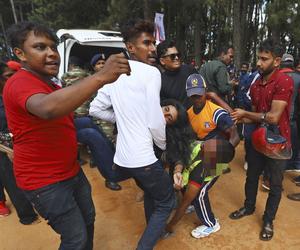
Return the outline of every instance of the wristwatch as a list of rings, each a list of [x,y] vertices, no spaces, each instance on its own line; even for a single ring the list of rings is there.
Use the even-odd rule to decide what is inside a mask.
[[[266,114],[268,113],[262,113],[261,118],[261,122],[265,122]]]

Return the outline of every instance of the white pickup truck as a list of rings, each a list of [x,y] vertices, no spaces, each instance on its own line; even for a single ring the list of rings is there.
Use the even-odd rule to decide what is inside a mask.
[[[113,31],[97,30],[73,29],[61,29],[57,31],[57,35],[60,40],[58,47],[58,51],[61,57],[61,61],[58,78],[60,78],[68,69],[68,65],[70,56],[75,56],[79,58],[83,61],[86,66],[88,66],[91,59],[96,53],[104,53],[107,57],[112,54],[118,53],[125,48],[120,32]]]

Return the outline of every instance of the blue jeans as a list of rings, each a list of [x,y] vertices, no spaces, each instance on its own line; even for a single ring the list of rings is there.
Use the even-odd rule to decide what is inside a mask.
[[[171,181],[171,180],[168,174],[164,169],[160,161],[158,161],[148,166],[137,168],[128,168],[116,166],[114,169],[117,181],[120,181],[130,177],[134,178],[137,184],[144,192],[144,209],[147,225],[138,243],[137,250],[148,250],[153,249],[156,243],[160,237],[166,225],[166,222],[175,205],[175,195]]]
[[[77,133],[77,140],[82,143],[88,146],[91,151],[92,157],[99,171],[103,177],[109,181],[117,182],[114,178],[114,174],[112,171],[113,162],[113,158],[115,153],[115,149],[113,144],[109,140],[104,133],[98,126],[94,124],[91,118],[87,117],[82,117],[80,118],[76,118],[74,121]]]
[[[44,187],[31,191],[24,191],[26,196],[34,206],[37,211],[43,218],[47,220],[52,229],[61,236],[61,242],[59,250],[80,250],[84,249],[89,250],[93,249],[94,222],[95,220],[95,210],[91,195],[91,187],[86,177],[81,169],[80,169],[79,173],[74,177],[67,180],[48,185]]]

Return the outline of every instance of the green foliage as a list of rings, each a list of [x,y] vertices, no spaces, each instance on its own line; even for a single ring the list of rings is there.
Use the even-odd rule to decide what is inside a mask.
[[[98,27],[101,28],[119,29],[120,26],[129,19],[134,18],[143,18],[143,6],[142,1],[134,0],[110,0],[112,1],[108,1],[108,3],[107,8],[109,13],[105,19],[98,22]]]
[[[276,0],[272,0],[267,3],[266,10],[267,20],[267,24],[271,35],[279,41],[284,44],[288,47],[290,53],[296,54],[295,53],[300,42],[300,34],[299,30],[300,16],[300,0],[288,0],[284,1]]]
[[[213,52],[220,46],[226,44],[233,44],[238,50],[236,61],[255,59],[256,47],[260,41],[268,36],[272,35],[285,44],[288,51],[296,56],[300,54],[300,31],[299,27],[300,19],[300,0],[181,0],[65,0],[14,0],[18,20],[31,20],[46,24],[55,30],[63,28],[94,28],[118,30],[123,23],[134,18],[147,18],[154,19],[155,12],[165,13],[164,21],[167,38],[176,39],[178,48],[182,51],[186,61],[196,58],[197,63],[206,54],[209,58],[213,58]],[[10,0],[0,0],[0,8],[5,28],[14,22],[10,4]],[[233,7],[240,8],[240,20],[236,22]],[[235,25],[240,26],[239,33],[234,32],[233,25],[235,19]],[[0,34],[0,47],[3,47],[3,35]],[[232,41],[240,41],[238,47]]]
[[[67,28],[88,28],[99,23],[99,20],[103,20],[108,14],[107,4],[107,0],[96,1],[98,0],[57,0],[53,1],[43,0],[32,0],[34,6],[34,10],[28,15],[28,19],[30,20],[44,23],[54,29]]]

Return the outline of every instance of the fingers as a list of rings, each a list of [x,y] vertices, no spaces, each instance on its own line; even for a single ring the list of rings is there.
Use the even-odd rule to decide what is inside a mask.
[[[120,54],[115,54],[111,56],[110,57],[109,59],[111,60],[114,65],[113,65],[118,72],[118,73],[122,74],[124,73],[128,75],[130,75],[131,70],[130,67],[128,60],[129,59],[126,59],[124,54],[122,53],[118,53]]]
[[[119,53],[121,54],[114,54],[110,56],[108,60],[113,61],[111,62],[116,62],[120,64],[124,64],[129,65],[128,60],[129,59],[126,59],[123,53]]]
[[[175,190],[179,190],[177,191],[181,190],[182,187],[178,185],[174,184],[173,186]]]
[[[173,180],[174,178],[174,187],[176,190],[180,190],[183,186],[183,178],[181,173],[177,173],[175,174]]]
[[[101,72],[102,75],[105,79],[107,83],[113,82],[118,79],[118,78],[121,74],[125,74],[130,75],[131,70],[130,67],[128,60],[125,57],[123,53],[119,53],[121,54],[114,54],[109,57],[105,64],[103,68],[99,73]]]

